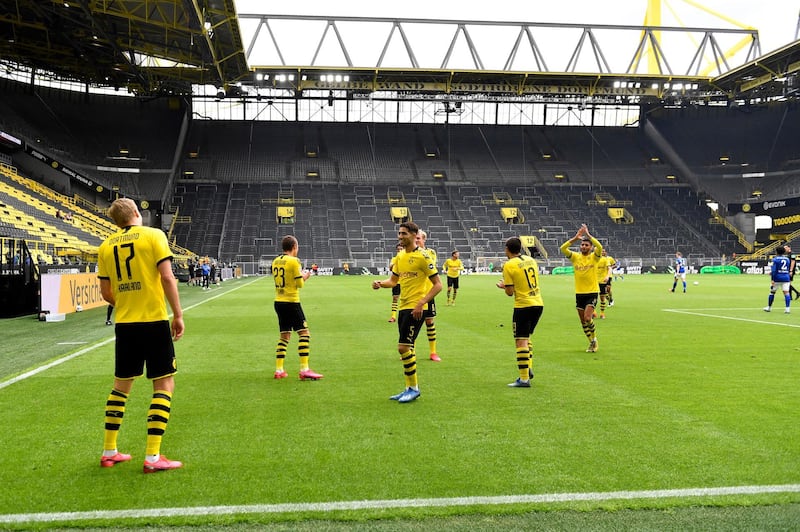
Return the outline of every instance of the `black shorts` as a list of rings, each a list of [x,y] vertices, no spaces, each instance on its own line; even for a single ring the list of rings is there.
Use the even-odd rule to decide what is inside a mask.
[[[605,283],[599,283],[599,293],[602,294],[606,294],[611,284],[610,280],[609,278],[609,282]]]
[[[420,331],[424,323],[424,318],[417,320],[413,317],[411,309],[405,309],[398,312],[398,329],[399,335],[398,340],[398,344],[404,345],[413,346]]]
[[[399,296],[401,292],[401,287],[399,283],[392,287],[392,295],[395,296]]]
[[[275,311],[278,317],[279,329],[280,332],[287,332],[303,330],[308,328],[305,316],[302,308],[300,302],[281,302],[275,301],[274,304]]]
[[[597,306],[598,293],[589,293],[585,294],[576,294],[576,308],[579,310],[585,310],[585,308],[589,306],[593,307]]]
[[[512,323],[512,329],[515,339],[528,338],[532,335],[543,312],[543,306],[530,306],[532,307],[515,308],[513,312]]]
[[[459,288],[459,277],[449,277],[448,275],[447,280],[447,287],[449,288],[451,287],[457,289]]]
[[[427,319],[436,317],[436,311],[435,298],[429,301],[427,305],[427,309],[423,310],[423,318]]]
[[[142,376],[146,365],[147,379],[157,379],[170,376],[177,372],[176,359],[169,320],[143,323],[117,323],[115,327],[116,338],[115,351],[115,369],[114,376],[118,379],[131,379]]]

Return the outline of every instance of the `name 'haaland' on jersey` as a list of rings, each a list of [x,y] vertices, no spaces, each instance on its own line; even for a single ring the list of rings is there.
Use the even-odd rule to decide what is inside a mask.
[[[117,288],[118,292],[137,291],[142,289],[141,282],[137,281],[131,282],[120,283]]]

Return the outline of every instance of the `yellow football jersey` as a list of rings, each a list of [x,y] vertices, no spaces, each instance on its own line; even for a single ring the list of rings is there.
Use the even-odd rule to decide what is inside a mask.
[[[509,259],[503,266],[502,271],[503,283],[507,286],[514,285],[514,308],[523,308],[533,306],[543,306],[543,300],[539,285],[538,264],[532,257],[523,255]]]
[[[302,267],[299,259],[290,255],[281,254],[274,259],[272,263],[272,273],[274,281],[276,294],[275,301],[282,302],[300,302],[299,290],[304,286],[304,280],[302,274]]]
[[[140,226],[131,226],[122,229],[107,238],[98,249],[98,278],[109,280],[115,301],[116,323],[141,323],[167,320],[168,316],[164,292],[158,265],[165,260],[172,260],[172,254],[165,233],[159,229]]]

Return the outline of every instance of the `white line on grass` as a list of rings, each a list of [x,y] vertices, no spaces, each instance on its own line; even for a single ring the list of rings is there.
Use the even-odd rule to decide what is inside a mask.
[[[591,501],[598,502],[617,500],[708,497],[751,495],[778,493],[800,493],[800,484],[744,486],[634,491],[542,494],[538,495],[487,496],[444,498],[372,500],[307,503],[292,503],[230,506],[211,506],[122,510],[100,510],[96,511],[12,514],[0,515],[0,523],[19,524],[36,522],[77,521],[108,519],[129,519],[159,517],[213,516],[237,514],[259,514],[378,510],[396,508],[419,508],[550,503]]]
[[[115,337],[113,336],[109,338],[101,341],[81,350],[50,362],[5,381],[0,382],[0,390],[54,367],[69,361],[77,357],[90,352],[107,344],[114,341]],[[249,282],[208,298],[200,302],[185,308],[184,312],[188,311],[194,308],[239,289],[260,280],[256,278]]]
[[[800,324],[784,323],[777,322],[735,317],[710,314],[677,309],[661,309],[664,311],[668,312],[692,315],[737,321],[742,321],[752,323],[756,323],[781,326],[795,328],[800,328]],[[730,309],[718,309],[721,310],[732,310]]]

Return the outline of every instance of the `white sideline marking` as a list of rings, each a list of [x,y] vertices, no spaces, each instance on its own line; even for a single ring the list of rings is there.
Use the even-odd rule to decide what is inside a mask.
[[[0,523],[16,524],[37,522],[76,521],[108,519],[129,519],[158,517],[213,516],[239,514],[256,514],[345,511],[402,508],[450,507],[480,505],[500,505],[588,501],[597,502],[616,500],[730,496],[776,493],[800,493],[800,484],[745,486],[657,490],[574,493],[563,493],[528,495],[411,499],[370,500],[308,503],[293,503],[229,506],[209,506],[174,508],[157,508],[149,509],[13,514],[0,515]]]
[[[729,320],[771,325],[775,325],[794,328],[800,328],[800,324],[788,323],[782,323],[778,322],[744,318],[740,318],[729,316],[724,316],[712,314],[708,314],[700,312],[696,312],[678,309],[662,309],[663,311],[668,312],[685,314],[706,317]],[[725,308],[727,309],[702,309],[705,310],[723,310],[727,311],[739,309],[736,309]],[[783,314],[783,311],[777,311],[776,314]]]
[[[0,382],[0,390],[61,364],[106,345],[115,340],[114,336],[94,344],[86,348],[38,367],[5,381]],[[249,285],[261,278],[254,279],[254,280],[221,293],[188,307],[183,309],[185,312],[219,297]]]

